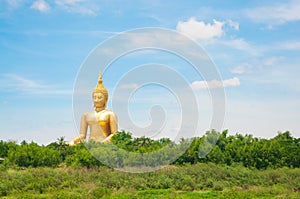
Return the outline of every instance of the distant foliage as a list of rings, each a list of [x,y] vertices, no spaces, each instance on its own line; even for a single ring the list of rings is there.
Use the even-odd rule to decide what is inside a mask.
[[[286,167],[300,167],[300,139],[293,138],[289,132],[280,133],[275,137],[271,139],[265,139],[255,138],[251,135],[243,135],[239,134],[233,135],[229,135],[227,130],[220,133],[213,130],[207,132],[202,138],[194,138],[190,148],[175,162],[178,164],[202,162],[204,163],[211,162],[219,164],[223,164],[230,165],[238,163],[246,167],[261,169]],[[205,154],[206,147],[212,150],[206,155],[202,157],[201,153]]]
[[[127,151],[144,153],[146,152],[150,152],[158,150],[167,145],[172,143],[172,141],[168,138],[164,138],[157,140],[153,140],[149,138],[145,137],[132,138],[131,134],[124,131],[121,131],[112,137],[112,143],[121,148],[126,150]]]
[[[23,167],[30,167],[28,166],[37,167],[44,166],[51,167],[55,167],[59,165],[61,163],[60,154],[58,150],[53,149],[42,146],[40,146],[33,142],[27,144],[24,140],[20,145],[15,145],[11,148],[8,150],[7,159],[12,163],[13,163],[18,166]]]
[[[204,136],[191,139],[182,139],[180,143],[174,143],[170,139],[166,138],[155,140],[145,137],[133,138],[131,134],[124,131],[122,131],[113,136],[111,144],[104,144],[91,142],[74,146],[68,146],[62,137],[47,146],[40,146],[34,142],[28,143],[24,141],[20,144],[10,141],[8,142],[0,141],[0,157],[6,159],[0,163],[7,166],[30,167],[55,167],[62,165],[77,167],[88,167],[86,168],[98,167],[104,164],[115,165],[118,167],[145,166],[157,166],[172,162],[176,165],[181,165],[212,162],[216,164],[229,165],[239,164],[249,168],[263,169],[287,167],[300,168],[300,138],[293,138],[290,132],[279,133],[274,138],[268,139],[256,138],[251,135],[243,135],[239,134],[233,135],[229,135],[227,130],[220,133],[213,130],[205,133]],[[177,160],[172,160],[172,157],[177,157],[176,151],[188,144],[188,148]],[[107,159],[111,162],[100,162],[101,158]],[[164,149],[162,153],[159,150]]]

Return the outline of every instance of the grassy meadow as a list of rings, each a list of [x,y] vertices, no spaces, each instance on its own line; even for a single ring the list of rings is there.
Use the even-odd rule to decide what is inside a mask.
[[[1,198],[108,198],[203,198],[300,198],[300,169],[285,168],[261,170],[246,168],[240,165],[228,166],[209,163],[199,163],[194,165],[174,166],[169,166],[153,172],[135,174],[122,172],[105,167],[89,168],[80,167],[76,168],[62,166],[59,168],[49,168],[45,167],[33,168],[6,168],[1,164],[0,194]]]

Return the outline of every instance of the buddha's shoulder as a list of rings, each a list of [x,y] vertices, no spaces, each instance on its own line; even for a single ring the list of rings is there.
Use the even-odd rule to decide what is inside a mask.
[[[93,110],[83,113],[83,115],[90,115],[96,113],[94,112],[96,111]]]
[[[111,115],[115,115],[116,114],[112,111],[107,109],[103,111],[103,113]]]
[[[112,115],[116,114],[112,111],[107,109],[104,110],[99,112],[99,114],[106,114]],[[94,115],[97,113],[93,110],[90,111],[83,114],[83,115],[87,116],[90,115]]]

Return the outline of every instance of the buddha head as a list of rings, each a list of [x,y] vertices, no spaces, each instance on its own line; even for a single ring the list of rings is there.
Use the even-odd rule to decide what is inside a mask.
[[[107,90],[102,83],[102,74],[100,74],[98,79],[98,83],[96,87],[94,88],[93,93],[93,99],[95,108],[105,108],[108,98],[108,92]]]

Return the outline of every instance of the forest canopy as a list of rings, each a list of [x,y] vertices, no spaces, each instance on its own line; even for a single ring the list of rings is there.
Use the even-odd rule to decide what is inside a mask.
[[[111,144],[105,146],[107,150],[119,148],[126,152],[127,151],[145,154],[149,152],[154,152],[164,147],[176,148],[189,141],[189,147],[179,158],[171,163],[175,165],[180,165],[212,162],[216,164],[227,165],[239,164],[249,168],[263,169],[287,167],[296,168],[300,168],[300,138],[294,138],[289,131],[278,133],[275,137],[270,139],[258,138],[248,135],[237,134],[235,135],[228,135],[228,131],[218,132],[213,130],[206,132],[204,136],[188,139],[182,139],[180,143],[176,143],[167,138],[156,140],[144,137],[133,138],[132,134],[128,132],[122,131],[113,136]],[[103,144],[95,143],[91,143],[91,145],[86,145],[82,143],[75,146],[69,146],[65,141],[63,136],[56,141],[46,146],[41,146],[34,142],[29,143],[24,141],[19,144],[13,141],[0,141],[0,158],[3,158],[0,163],[6,167],[57,167],[62,164],[67,166],[78,167],[87,167],[87,168],[103,166],[104,165],[91,154],[87,147],[91,146],[103,147]],[[122,157],[116,157],[110,158],[117,163],[118,167],[135,166],[140,166],[143,162]],[[171,156],[175,152],[169,149],[169,153],[165,153],[166,157],[154,158],[147,161],[148,166],[157,166],[163,158],[168,159],[167,155]],[[204,148],[209,148],[209,153],[203,153]]]

